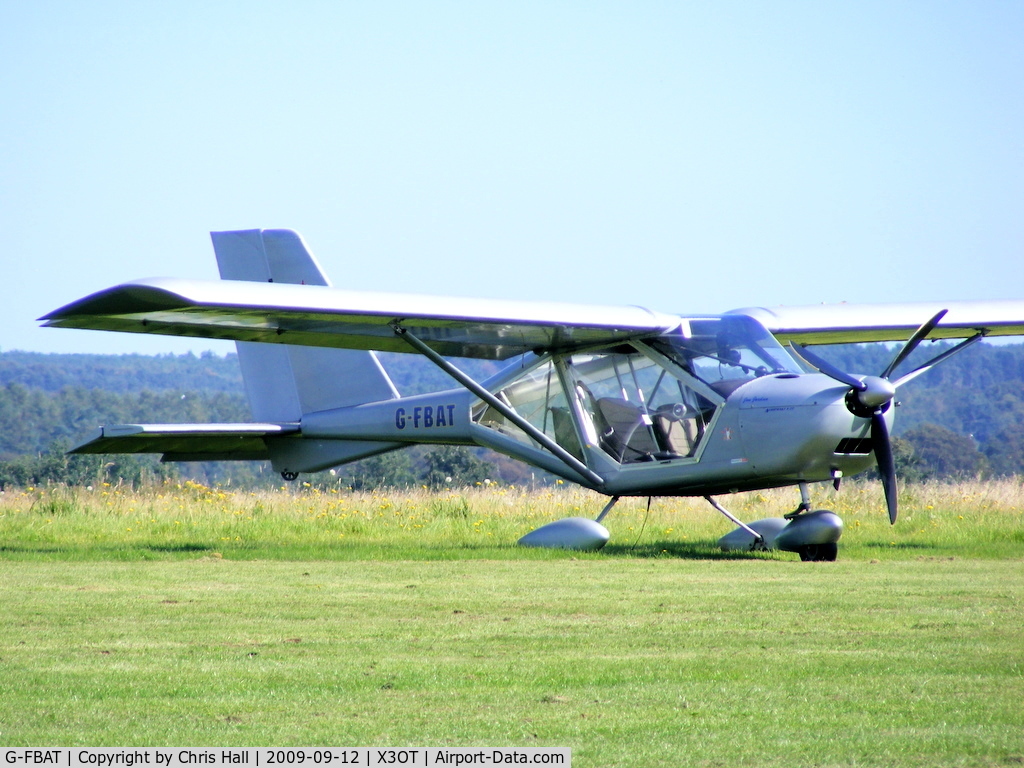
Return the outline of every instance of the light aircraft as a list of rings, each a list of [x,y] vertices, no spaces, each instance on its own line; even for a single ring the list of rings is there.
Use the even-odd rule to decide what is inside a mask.
[[[736,309],[714,317],[664,314],[636,306],[602,306],[362,292],[334,289],[299,235],[286,229],[211,232],[221,281],[145,279],[102,290],[40,318],[48,326],[235,340],[254,422],[234,424],[142,424],[107,426],[72,450],[78,453],[161,453],[164,461],[267,460],[286,480],[417,443],[485,446],[610,497],[598,519],[570,518],[545,525],[520,539],[522,545],[598,550],[610,537],[601,522],[621,496],[701,496],[738,526],[719,541],[723,549],[773,548],[798,553],[803,560],[835,560],[843,522],[829,510],[812,510],[809,483],[838,482],[877,463],[891,523],[897,518],[897,486],[890,437],[897,388],[985,336],[1024,334],[1024,301],[998,301]],[[374,351],[419,353],[451,376],[459,387],[429,394],[401,397]],[[849,374],[827,363],[803,345],[905,341],[890,364],[876,375]],[[714,497],[735,492],[796,485],[801,501],[790,515],[744,524]],[[896,378],[896,370],[924,339],[964,339],[926,363]],[[479,382],[454,364],[449,357],[508,361],[506,368]],[[808,365],[802,367],[783,343]]]

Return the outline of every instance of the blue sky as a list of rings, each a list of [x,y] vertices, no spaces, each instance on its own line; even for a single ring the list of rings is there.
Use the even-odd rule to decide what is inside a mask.
[[[338,287],[648,306],[666,312],[717,312],[748,305],[1003,298],[1024,298],[1024,2],[801,2],[601,3],[179,2],[31,2],[0,5],[0,219],[4,288],[0,348],[53,352],[227,352],[231,344],[40,328],[35,318],[82,295],[129,279],[161,275],[216,278],[209,230],[284,226],[301,232]]]

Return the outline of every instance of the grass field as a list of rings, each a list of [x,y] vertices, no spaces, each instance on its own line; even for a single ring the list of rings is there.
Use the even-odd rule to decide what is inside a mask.
[[[837,495],[816,488],[816,502],[840,513],[847,525],[837,563],[802,563],[787,553],[724,555],[713,543],[732,526],[698,500],[624,500],[608,520],[614,543],[594,554],[520,550],[511,544],[530,528],[567,515],[597,516],[602,498],[577,490],[532,491],[492,487],[442,494],[355,494],[298,488],[255,496],[187,485],[137,493],[118,488],[9,490],[0,497],[0,563],[5,621],[0,626],[0,745],[100,745],[569,746],[576,766],[727,765],[1007,765],[1024,763],[1024,486],[1009,482],[906,488],[900,522],[890,529],[877,487],[850,483]],[[791,491],[723,498],[744,520],[782,514],[796,503]]]

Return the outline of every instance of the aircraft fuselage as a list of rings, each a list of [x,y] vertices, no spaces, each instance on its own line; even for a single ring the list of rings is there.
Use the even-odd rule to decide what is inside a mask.
[[[694,455],[623,462],[615,459],[597,442],[580,441],[581,460],[604,481],[598,484],[575,471],[544,448],[480,423],[473,413],[481,408],[478,398],[462,388],[306,414],[299,425],[304,438],[379,442],[474,445],[491,448],[608,495],[707,495],[826,480],[863,471],[873,464],[868,435],[870,420],[853,415],[845,404],[847,389],[824,375],[787,373],[754,378],[733,391],[716,410]]]

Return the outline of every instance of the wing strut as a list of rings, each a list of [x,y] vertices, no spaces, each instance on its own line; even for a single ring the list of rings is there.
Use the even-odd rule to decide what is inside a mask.
[[[454,366],[412,333],[397,323],[392,324],[395,334],[451,376],[463,386],[496,410],[525,432],[534,440],[547,449],[564,463],[595,485],[602,486],[605,480],[521,416],[514,410],[466,374]]]

